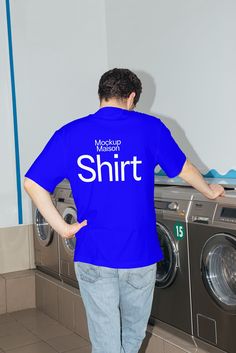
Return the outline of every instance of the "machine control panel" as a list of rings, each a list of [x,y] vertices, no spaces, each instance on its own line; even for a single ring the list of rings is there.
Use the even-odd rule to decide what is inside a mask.
[[[161,217],[164,219],[177,220],[181,220],[181,221],[185,219],[187,211],[188,210],[190,201],[188,200],[184,200],[172,199],[174,200],[168,199],[154,199],[154,205],[156,214],[158,218]]]
[[[224,227],[229,227],[234,229],[236,225],[236,205],[224,203],[224,204],[218,202],[192,201],[191,205],[188,219],[190,223],[200,223],[208,225],[216,225]]]
[[[217,212],[216,211],[215,221],[227,222],[231,223],[236,224],[236,206],[234,207],[230,206],[218,205]]]

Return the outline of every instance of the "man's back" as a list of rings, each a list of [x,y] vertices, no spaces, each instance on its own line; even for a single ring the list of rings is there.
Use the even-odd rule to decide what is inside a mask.
[[[88,262],[96,265],[119,268],[126,268],[146,266],[162,259],[163,255],[161,251],[157,234],[154,204],[154,169],[157,164],[163,165],[164,169],[168,175],[174,176],[179,173],[185,161],[186,157],[175,142],[170,133],[161,120],[149,115],[115,107],[102,107],[94,114],[73,121],[60,128],[53,136],[26,176],[33,177],[43,187],[52,192],[57,184],[64,178],[69,179],[77,211],[77,218],[79,222],[87,218],[87,226],[82,228],[76,235],[77,239],[74,260]],[[39,171],[47,171],[47,180],[44,179],[44,172]]]

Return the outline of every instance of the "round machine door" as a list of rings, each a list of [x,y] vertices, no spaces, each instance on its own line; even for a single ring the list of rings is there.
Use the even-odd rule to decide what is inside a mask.
[[[163,260],[157,263],[156,282],[156,286],[160,288],[164,288],[170,286],[174,280],[177,272],[178,264],[178,251],[177,246],[175,241],[166,227],[161,224],[157,222],[157,230],[160,243],[164,256]]]
[[[201,256],[201,269],[203,282],[208,292],[218,305],[227,311],[236,311],[236,237],[229,234],[219,233],[208,239],[203,248]]]
[[[41,245],[45,247],[50,245],[53,239],[54,231],[53,229],[42,215],[38,209],[39,208],[35,208],[34,222],[36,227],[36,235],[38,240]]]
[[[72,224],[76,222],[77,222],[77,213],[75,208],[71,207],[67,207],[64,211],[62,216],[67,224]],[[69,239],[63,238],[62,237],[62,241],[65,249],[68,254],[73,257],[74,253],[75,246],[76,242],[76,238],[74,237],[72,238],[67,238]]]

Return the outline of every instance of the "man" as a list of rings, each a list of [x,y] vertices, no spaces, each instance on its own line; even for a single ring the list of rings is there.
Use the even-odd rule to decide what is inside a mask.
[[[92,353],[137,353],[145,336],[148,319],[150,315],[156,276],[156,263],[162,260],[163,256],[157,235],[154,205],[154,167],[159,164],[169,177],[179,176],[207,197],[213,199],[224,194],[224,189],[219,185],[208,185],[174,140],[169,130],[160,119],[133,110],[139,99],[142,89],[140,80],[134,73],[126,69],[113,69],[103,74],[100,80],[98,92],[101,106],[97,112],[70,122],[55,132],[41,153],[25,175],[24,187],[42,214],[52,227],[63,237],[68,238],[76,236],[76,246],[74,256],[74,266],[86,312],[90,338],[92,345]],[[69,179],[77,211],[77,222],[70,226],[64,221],[52,203],[50,196],[57,184],[65,178]]]

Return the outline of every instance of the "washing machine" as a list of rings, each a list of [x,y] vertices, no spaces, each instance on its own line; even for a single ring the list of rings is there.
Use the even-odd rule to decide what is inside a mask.
[[[79,288],[78,282],[76,276],[74,269],[74,260],[73,262],[76,239],[76,237],[66,239],[59,235],[59,269],[60,277],[62,281],[71,285],[74,287]],[[72,193],[71,187],[69,181],[64,180],[55,188],[55,197],[57,204],[57,209],[66,222],[70,224],[77,222],[77,212]]]
[[[59,239],[58,235],[48,223],[42,215],[34,203],[32,201],[33,233],[33,237],[35,256],[35,262],[36,268],[56,278],[60,279],[59,272]],[[54,195],[50,194],[52,200],[56,208],[56,203]]]
[[[226,196],[217,198],[216,200],[207,200],[200,194],[194,194],[189,214],[189,243],[190,265],[192,297],[193,323],[193,334],[200,342],[204,341],[220,349],[229,353],[236,353],[236,190],[232,191],[226,191]]]
[[[190,287],[189,267],[188,244],[188,236],[187,219],[193,190],[191,187],[165,186],[155,186],[154,198],[156,215],[156,227],[162,250],[164,254],[164,259],[157,263],[156,285],[155,286],[150,322],[152,325],[154,320],[159,320],[187,333],[192,335],[192,317]]]

